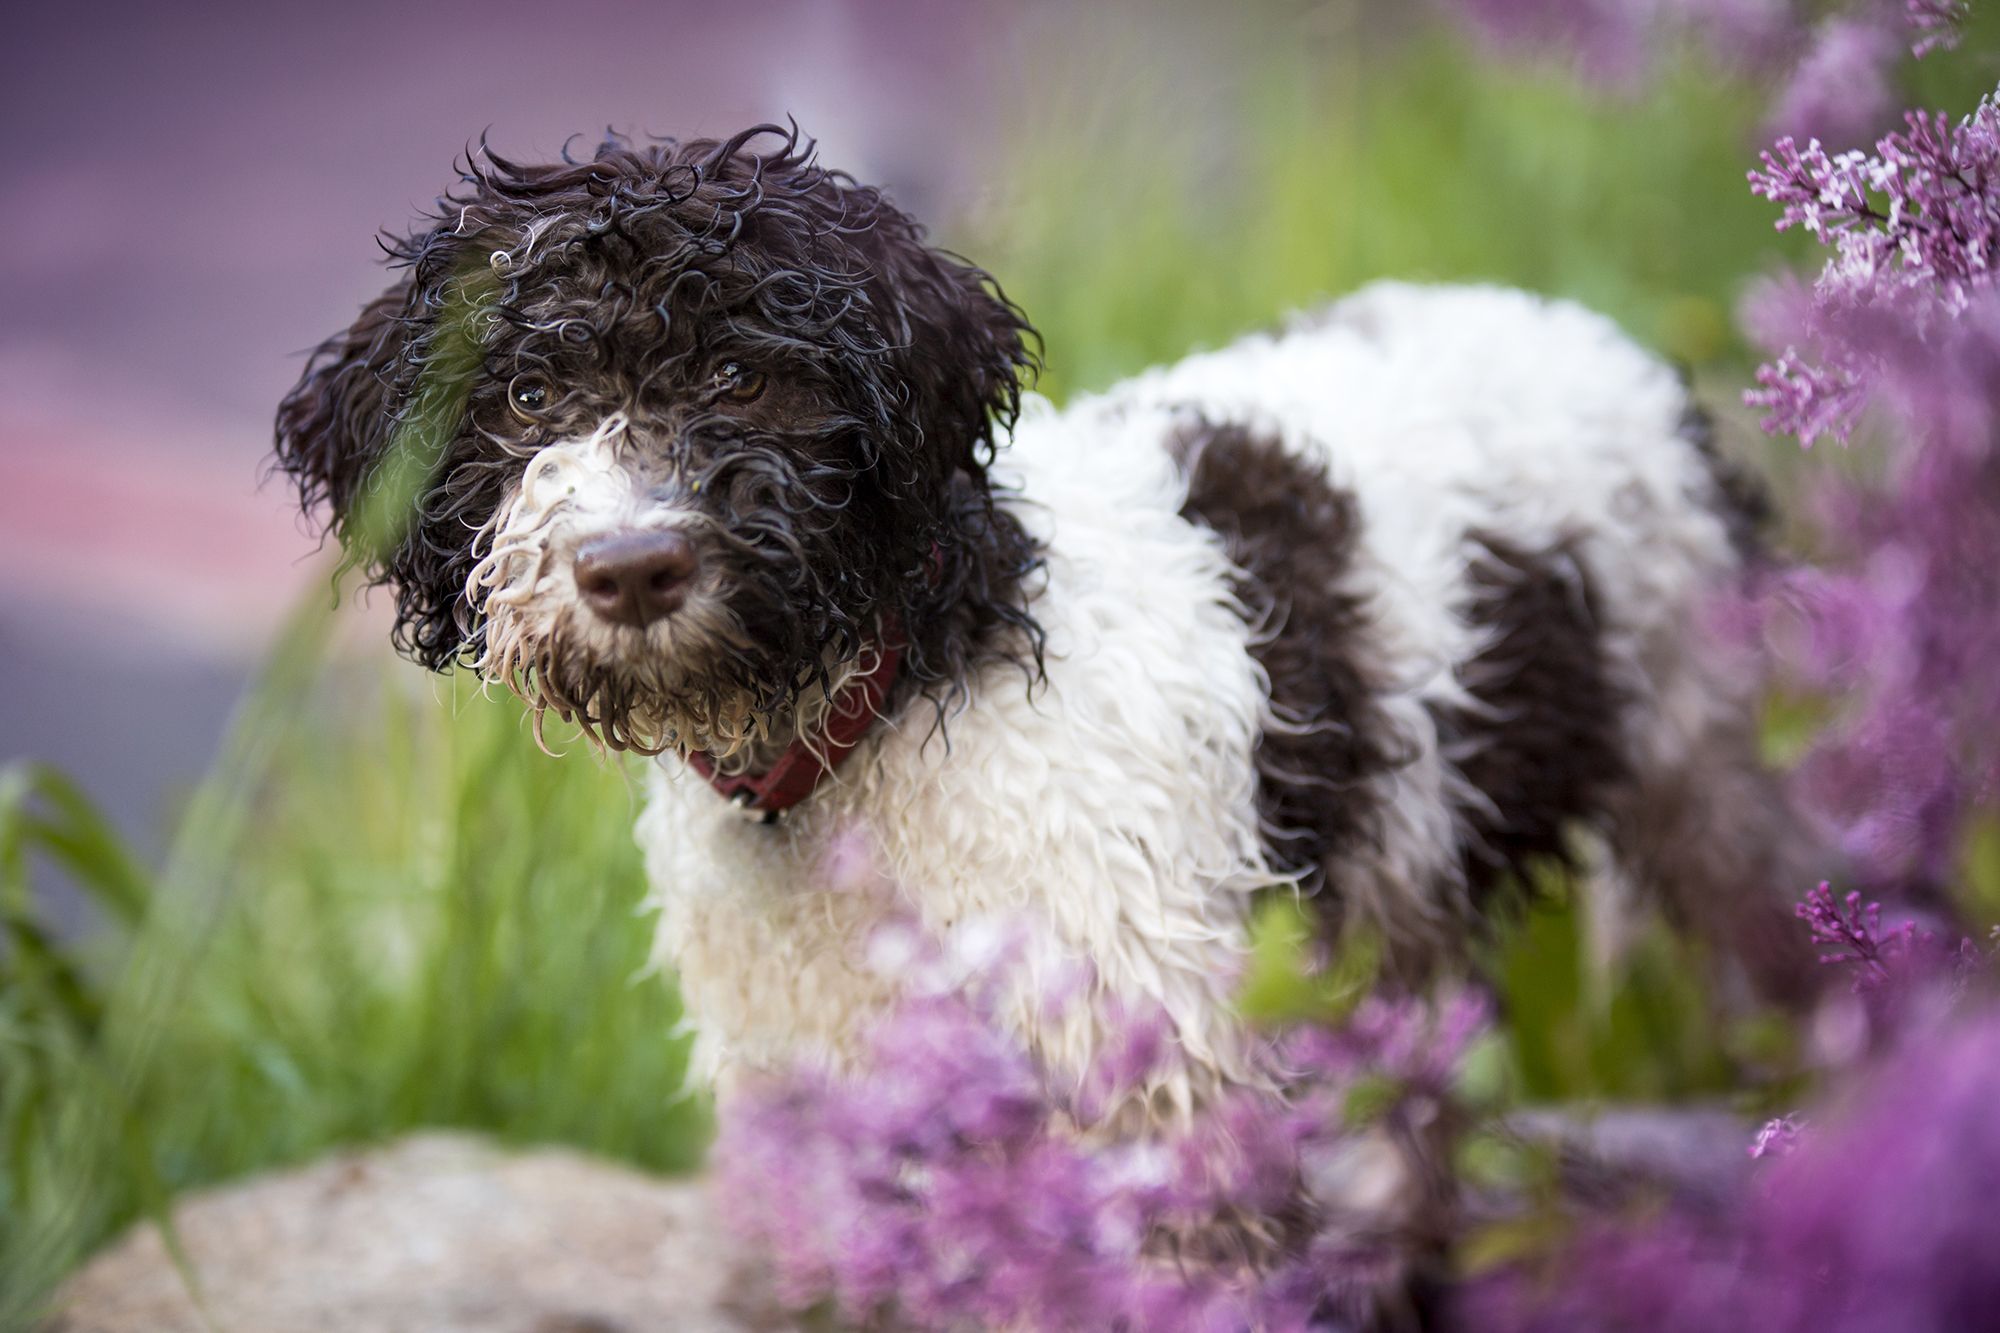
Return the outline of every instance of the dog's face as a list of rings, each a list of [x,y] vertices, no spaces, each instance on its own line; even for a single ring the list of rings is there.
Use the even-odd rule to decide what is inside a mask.
[[[923,245],[923,231],[872,190],[817,167],[789,134],[768,154],[751,151],[766,126],[726,140],[638,147],[611,141],[590,162],[521,167],[492,157],[442,202],[436,224],[389,246],[407,276],[320,350],[278,412],[277,456],[311,510],[326,502],[351,559],[398,590],[398,646],[435,669],[463,659],[616,748],[738,751],[867,656],[876,637],[909,626],[909,663],[921,681],[946,680],[970,650],[942,636],[1009,619],[1010,582],[1033,563],[1032,548],[986,493],[994,419],[1012,420],[1029,329],[983,273]],[[414,495],[398,523],[363,522],[370,503],[403,478]]]

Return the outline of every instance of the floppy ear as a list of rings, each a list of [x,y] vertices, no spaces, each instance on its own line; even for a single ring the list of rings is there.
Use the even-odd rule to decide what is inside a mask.
[[[858,277],[881,345],[902,388],[901,401],[880,406],[912,434],[904,461],[922,482],[947,485],[959,471],[981,486],[994,451],[993,420],[1010,429],[1019,408],[1021,372],[1039,369],[1027,341],[1040,339],[987,273],[953,255],[925,244],[925,230],[879,191],[817,164],[814,145],[793,125],[760,124],[724,140],[696,145],[695,176],[718,190],[717,206],[760,215],[767,246],[804,266],[822,293],[848,291]],[[767,136],[781,141],[775,151],[755,153],[747,146]]]
[[[346,525],[365,480],[387,453],[402,395],[397,383],[408,339],[412,280],[407,277],[368,305],[351,328],[326,340],[313,351],[298,383],[279,405],[275,426],[276,465],[296,483],[302,509],[311,517],[323,504],[331,509],[325,526],[347,544],[352,534]]]
[[[324,504],[331,510],[324,525],[343,545],[344,567],[361,569],[370,583],[395,586],[398,619],[391,639],[402,652],[431,669],[442,670],[468,650],[477,620],[464,606],[464,581],[473,561],[467,533],[497,502],[498,472],[453,473],[451,464],[471,385],[481,365],[480,331],[494,298],[489,275],[450,271],[448,250],[433,236],[411,243],[411,275],[366,307],[353,326],[315,349],[297,386],[279,406],[275,431],[276,466],[293,478],[309,517]]]
[[[925,245],[923,228],[891,206],[881,202],[873,227],[855,237],[872,265],[871,293],[903,378],[910,387],[916,418],[930,453],[943,463],[946,480],[955,469],[981,480],[994,454],[993,422],[1010,430],[1019,408],[1022,374],[1040,368],[1028,340],[1040,341],[1032,327],[987,273],[951,254]]]

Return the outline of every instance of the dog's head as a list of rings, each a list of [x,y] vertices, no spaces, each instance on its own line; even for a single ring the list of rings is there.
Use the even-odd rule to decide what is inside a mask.
[[[784,724],[804,698],[824,698],[886,632],[903,636],[905,681],[955,686],[1001,628],[1035,639],[1016,584],[1036,561],[1031,542],[988,492],[995,423],[1012,424],[1033,331],[983,272],[924,244],[924,231],[873,189],[818,166],[796,134],[764,125],[719,142],[605,143],[591,160],[528,167],[485,154],[422,229],[387,244],[404,277],[316,353],[277,415],[276,456],[312,512],[324,504],[352,562],[398,590],[397,646],[433,669],[464,659],[615,748],[698,748],[727,756]]]

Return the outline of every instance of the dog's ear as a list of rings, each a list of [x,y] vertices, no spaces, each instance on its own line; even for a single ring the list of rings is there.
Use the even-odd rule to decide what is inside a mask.
[[[958,471],[981,483],[994,450],[994,421],[1010,430],[1019,407],[1022,377],[1038,369],[1039,336],[986,272],[950,253],[927,245],[925,230],[877,189],[817,164],[815,145],[791,125],[762,124],[724,140],[691,145],[693,170],[719,193],[715,206],[763,215],[749,224],[765,229],[765,243],[773,252],[797,260],[820,294],[847,290],[858,275],[882,347],[897,375],[899,402],[883,405],[899,425],[917,436],[905,458],[932,482],[948,484]],[[770,137],[780,141],[773,151],[757,152],[750,145]]]
[[[873,226],[856,237],[871,266],[871,295],[914,401],[909,405],[926,437],[925,448],[951,469],[981,477],[992,457],[994,421],[1010,430],[1019,408],[1022,378],[1039,364],[1030,344],[1036,333],[986,272],[949,253],[926,245],[923,228],[889,205],[881,203]]]
[[[369,304],[350,328],[326,340],[313,351],[299,381],[279,405],[275,426],[276,466],[294,481],[305,513],[314,517],[323,505],[331,511],[326,526],[346,543],[352,535],[347,525],[366,482],[388,452],[402,395],[399,382],[411,325],[412,279],[406,278]]]
[[[913,401],[908,406],[924,436],[925,451],[943,466],[945,480],[956,470],[980,479],[992,458],[994,422],[1010,430],[1019,408],[1022,379],[1039,365],[1031,344],[1038,336],[986,271],[925,243],[924,229],[894,207],[879,202],[874,225],[856,237],[871,267],[870,293]]]
[[[326,527],[343,547],[343,569],[360,569],[369,583],[394,585],[397,600],[396,647],[427,667],[440,671],[466,652],[474,626],[462,603],[472,549],[463,535],[497,503],[491,471],[454,482],[451,464],[471,389],[483,363],[480,331],[488,323],[497,294],[490,271],[456,269],[450,235],[439,229],[392,253],[408,260],[409,276],[367,306],[352,327],[315,349],[298,383],[279,406],[275,430],[276,466],[292,478],[309,517],[327,507]]]

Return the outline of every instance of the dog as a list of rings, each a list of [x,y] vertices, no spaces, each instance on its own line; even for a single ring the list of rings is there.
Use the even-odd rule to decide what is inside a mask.
[[[469,666],[607,748],[649,756],[639,838],[659,914],[658,943],[698,1031],[699,1064],[716,1080],[801,1057],[844,1062],[903,984],[869,943],[885,920],[913,919],[963,961],[988,954],[1004,920],[1021,984],[1005,1015],[1050,1067],[1081,1076],[1141,1009],[1167,1023],[1176,1059],[1146,1089],[1149,1116],[1174,1117],[1260,1075],[1233,1003],[1260,894],[1301,894],[1332,931],[1366,928],[1400,977],[1446,967],[1539,861],[1582,856],[1594,883],[1640,888],[1713,940],[1739,940],[1777,917],[1782,815],[1751,744],[1752,676],[1700,632],[1704,605],[1755,561],[1759,495],[1716,451],[1680,377],[1592,312],[1513,290],[1380,283],[1272,332],[1150,372],[1060,409],[1022,390],[1040,355],[1032,326],[984,271],[940,249],[879,191],[822,166],[796,130],[761,125],[723,140],[607,142],[588,159],[526,165],[485,152],[413,233],[387,242],[400,280],[315,353],[276,416],[276,460],[370,578],[397,590],[396,644],[425,667]],[[401,522],[379,520],[399,476],[411,492]],[[1039,1001],[1063,977],[1074,1003]]]

